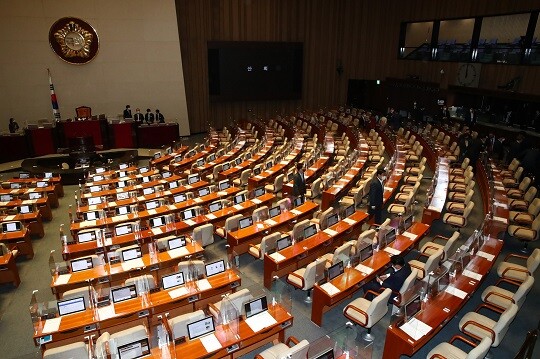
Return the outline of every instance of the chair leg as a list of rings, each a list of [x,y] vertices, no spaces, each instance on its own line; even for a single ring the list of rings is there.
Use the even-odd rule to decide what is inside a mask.
[[[520,252],[525,254],[529,254],[528,242],[527,241],[523,241],[524,244],[520,251]]]
[[[312,303],[311,292],[312,289],[308,289],[307,291],[307,295],[304,301],[304,302],[310,304],[308,303]]]
[[[369,329],[368,327],[366,332],[362,334],[362,339],[368,342],[372,342],[374,339],[373,335],[371,333],[371,326]]]

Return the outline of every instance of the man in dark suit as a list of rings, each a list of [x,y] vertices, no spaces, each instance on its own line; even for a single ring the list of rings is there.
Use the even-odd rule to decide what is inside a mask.
[[[145,122],[148,124],[150,124],[154,122],[154,114],[150,111],[152,110],[148,109],[146,111],[145,118]]]
[[[297,171],[294,175],[293,178],[293,196],[297,197],[299,196],[304,197],[306,192],[306,188],[304,172],[302,163],[297,163],[296,167]]]
[[[405,262],[404,258],[399,255],[391,257],[391,263],[392,267],[390,272],[381,276],[377,276],[373,281],[366,283],[363,287],[365,293],[369,290],[380,293],[383,288],[389,288],[395,292],[399,292],[406,279],[411,273],[411,268],[409,264]],[[372,294],[368,294],[365,299],[372,300],[374,296]],[[393,296],[391,298],[392,301]]]
[[[383,198],[384,188],[383,184],[385,171],[382,169],[378,169],[376,177],[373,180],[370,185],[369,200],[369,207],[368,211],[369,215],[373,217],[375,224],[381,224],[382,220]]]
[[[156,109],[155,118],[156,122],[161,123],[165,123],[163,114],[160,113],[159,109]]]
[[[142,123],[144,120],[144,115],[141,113],[139,108],[137,108],[134,117],[134,121],[138,123]]]
[[[132,118],[131,109],[130,110],[130,105],[126,105],[126,107],[124,111],[123,112],[123,117],[124,119],[128,118]]]

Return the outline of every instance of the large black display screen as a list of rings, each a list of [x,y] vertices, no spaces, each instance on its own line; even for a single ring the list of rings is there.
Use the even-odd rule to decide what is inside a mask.
[[[211,101],[254,100],[272,100],[301,99],[302,87],[303,43],[279,42],[208,42],[209,93]]]

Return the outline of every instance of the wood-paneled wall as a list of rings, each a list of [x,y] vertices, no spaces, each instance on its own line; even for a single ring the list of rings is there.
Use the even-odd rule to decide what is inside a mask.
[[[348,79],[383,79],[387,77],[404,78],[408,75],[419,75],[422,81],[437,82],[444,88],[455,82],[458,63],[429,62],[402,60],[397,59],[399,31],[401,21],[411,21],[498,14],[533,10],[539,8],[537,0],[503,1],[479,0],[379,0],[375,1],[359,0],[176,0],[178,22],[191,133],[205,132],[209,123],[219,128],[237,119],[255,117],[265,118],[282,113],[290,113],[296,109],[315,109],[342,104],[346,101]],[[257,101],[209,103],[206,41],[299,41],[304,43],[303,99],[299,101]],[[519,92],[540,95],[540,67],[500,65],[482,65],[480,88],[493,89],[517,76],[522,76]],[[344,73],[339,75],[336,69],[341,63]],[[445,74],[441,76],[441,68]]]

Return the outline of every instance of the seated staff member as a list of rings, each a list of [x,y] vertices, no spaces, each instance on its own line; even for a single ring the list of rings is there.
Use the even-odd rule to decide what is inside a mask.
[[[144,120],[144,115],[141,113],[139,108],[137,108],[134,117],[134,121],[138,123],[142,123]]]
[[[146,111],[145,118],[145,122],[148,124],[150,124],[154,122],[154,114],[150,111],[152,110],[148,109]]]
[[[159,109],[156,109],[155,112],[156,112],[155,115],[155,119],[157,123],[165,123],[164,117],[162,113],[160,113]]]
[[[381,292],[381,289],[389,288],[393,291],[398,292],[401,288],[406,279],[411,273],[411,268],[409,264],[405,262],[404,258],[400,255],[396,255],[391,258],[391,272],[380,276],[377,275],[373,281],[367,283],[363,286],[364,292],[371,290],[375,292]],[[370,293],[365,299],[373,300],[374,296]]]

